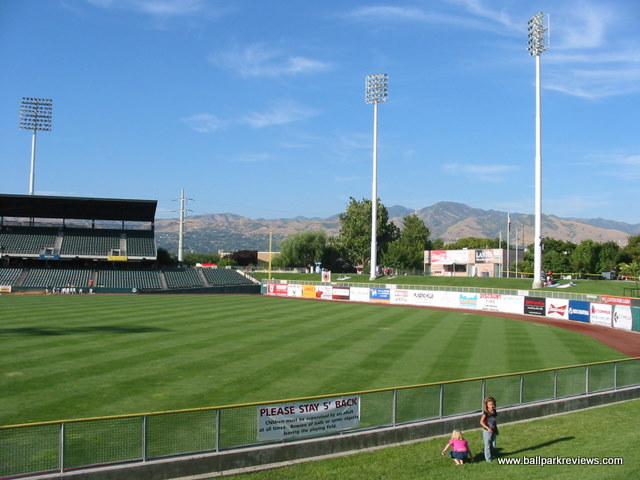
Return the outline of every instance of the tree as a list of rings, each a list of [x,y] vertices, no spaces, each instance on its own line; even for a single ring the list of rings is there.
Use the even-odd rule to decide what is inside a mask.
[[[424,250],[431,250],[430,233],[424,222],[414,214],[404,217],[402,230],[399,238],[389,244],[388,248],[382,257],[382,263],[387,266],[393,267],[398,269],[417,270],[422,270],[424,266]]]
[[[634,262],[640,263],[640,235],[628,237],[628,241],[626,246],[622,250],[620,253],[620,261],[626,263],[630,263]]]
[[[328,240],[324,231],[319,230],[317,231],[311,231],[294,234],[286,238],[281,242],[280,253],[277,258],[277,264],[284,267],[305,267],[310,265],[314,265],[316,261],[323,262],[323,258],[328,245]]]
[[[612,240],[601,244],[598,254],[598,260],[596,273],[613,271],[618,265],[621,250],[618,244]]]
[[[451,250],[455,250],[467,248],[470,249],[491,249],[499,247],[499,240],[497,239],[482,238],[472,237],[469,237],[460,239],[453,243],[447,245],[445,249]]]
[[[372,204],[370,200],[364,199],[360,202],[351,197],[346,211],[339,216],[340,224],[340,231],[338,237],[338,244],[344,251],[347,260],[353,265],[369,265],[371,245],[371,220]],[[384,253],[390,243],[399,237],[399,228],[389,221],[388,209],[378,199],[377,218],[377,238],[378,254]]]
[[[210,253],[202,254],[190,252],[184,254],[183,263],[187,265],[194,265],[198,263],[213,263],[217,264],[220,260],[220,256],[218,254]]]
[[[576,244],[571,242],[559,240],[551,238],[544,238],[543,265],[543,270],[546,272],[550,271],[558,273],[567,273],[572,271],[571,264],[571,256],[576,248]]]
[[[583,274],[595,273],[598,260],[598,253],[599,247],[598,243],[591,240],[584,240],[575,249],[571,258],[571,266],[574,271]]]

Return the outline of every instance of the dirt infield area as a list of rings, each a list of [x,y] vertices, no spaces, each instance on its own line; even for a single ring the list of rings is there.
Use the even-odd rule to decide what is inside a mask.
[[[636,332],[623,330],[576,321],[558,319],[554,319],[546,317],[537,317],[529,315],[512,314],[499,312],[486,312],[474,311],[473,314],[485,314],[490,316],[514,319],[533,322],[554,326],[576,332],[590,337],[622,353],[631,357],[640,357],[640,332]],[[449,310],[468,314],[470,310],[449,309],[438,309],[441,310]]]

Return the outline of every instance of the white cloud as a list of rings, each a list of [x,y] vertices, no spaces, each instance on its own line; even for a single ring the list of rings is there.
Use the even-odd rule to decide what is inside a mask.
[[[214,115],[207,113],[203,113],[199,114],[196,114],[180,120],[194,130],[201,133],[208,133],[219,129],[227,125],[226,123]]]
[[[163,16],[161,17],[193,15],[201,11],[205,8],[205,0],[86,0],[91,4],[98,7],[105,8],[135,11],[154,16]]]
[[[485,182],[498,183],[504,182],[506,179],[504,175],[518,169],[517,167],[510,165],[502,165],[498,164],[492,165],[464,164],[456,163],[451,163],[447,164],[443,164],[441,168],[445,173],[477,180]]]
[[[313,73],[326,71],[332,68],[329,63],[301,56],[291,55],[275,49],[271,49],[262,44],[257,43],[241,48],[234,48],[224,52],[219,52],[211,56],[211,60],[218,66],[238,73],[243,76],[252,77],[272,77],[284,75],[291,75]]]
[[[241,123],[247,124],[255,128],[261,128],[276,125],[281,125],[298,121],[317,115],[317,111],[289,100],[283,100],[269,110],[261,112],[252,112],[242,118]]]

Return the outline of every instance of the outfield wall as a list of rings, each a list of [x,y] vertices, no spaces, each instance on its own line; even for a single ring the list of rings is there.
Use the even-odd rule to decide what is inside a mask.
[[[467,309],[471,311],[492,312],[540,316],[555,319],[588,323],[629,331],[640,331],[640,299],[613,296],[581,295],[559,292],[516,290],[511,291],[487,289],[474,289],[477,291],[460,291],[392,285],[376,286],[357,286],[346,284],[308,283],[304,284],[285,280],[273,280],[262,283],[262,294],[284,297],[313,298],[320,300],[337,300],[368,303],[460,309]]]

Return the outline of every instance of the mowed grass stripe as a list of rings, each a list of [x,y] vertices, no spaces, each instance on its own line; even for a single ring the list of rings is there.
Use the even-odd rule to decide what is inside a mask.
[[[0,372],[0,424],[197,407],[387,387],[506,372],[507,326],[534,324],[482,316],[402,307],[310,301],[256,296],[4,296],[0,297]],[[557,365],[623,357],[615,351],[569,331],[566,338],[554,332],[545,340],[546,327],[536,325],[538,340],[532,341],[533,332],[514,334],[528,344],[566,346],[552,356]],[[520,360],[529,369],[539,368],[540,354]],[[489,360],[485,360],[487,333],[497,340]]]

